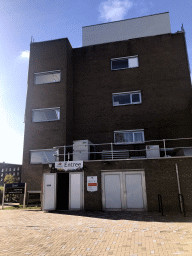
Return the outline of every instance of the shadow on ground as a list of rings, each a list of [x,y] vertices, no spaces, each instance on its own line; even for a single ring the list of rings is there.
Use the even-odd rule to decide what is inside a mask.
[[[161,213],[155,212],[122,212],[115,211],[111,212],[87,211],[53,211],[49,213],[66,215],[70,215],[77,216],[95,218],[105,219],[114,220],[127,220],[134,221],[155,222],[192,222],[192,213],[187,213],[186,217],[185,217],[181,214],[177,212],[171,212],[165,213],[162,217]]]

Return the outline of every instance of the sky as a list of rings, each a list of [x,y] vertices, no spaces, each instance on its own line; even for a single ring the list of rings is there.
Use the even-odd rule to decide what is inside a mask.
[[[22,164],[23,143],[24,131],[24,117],[26,98],[30,42],[32,37],[35,42],[50,40],[61,38],[68,38],[73,48],[82,47],[82,27],[101,23],[133,18],[165,12],[169,12],[172,33],[180,31],[183,23],[186,34],[187,49],[189,58],[190,68],[192,71],[192,0],[116,0],[106,0],[102,1],[96,0],[0,0],[0,162]]]

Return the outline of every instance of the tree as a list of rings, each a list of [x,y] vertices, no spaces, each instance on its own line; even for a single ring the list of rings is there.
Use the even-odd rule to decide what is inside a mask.
[[[14,179],[13,175],[9,174],[7,175],[6,175],[4,179],[4,183],[8,184],[13,183],[14,183],[15,179]]]

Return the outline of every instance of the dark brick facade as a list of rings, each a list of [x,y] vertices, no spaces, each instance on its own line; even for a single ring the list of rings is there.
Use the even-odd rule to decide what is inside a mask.
[[[178,158],[173,157],[173,158],[150,159],[138,160],[105,161],[84,162],[85,169],[84,174],[84,198],[85,210],[102,210],[102,202],[101,179],[101,170],[110,171],[115,171],[119,172],[124,171],[139,171],[143,170],[145,173],[146,190],[147,198],[147,205],[148,211],[158,211],[158,194],[161,194],[163,202],[163,207],[165,211],[179,211],[178,188],[175,164],[179,165],[178,166],[181,191],[185,199],[186,211],[192,211],[192,192],[191,188],[192,172],[192,158]],[[98,191],[93,193],[87,192],[87,176],[98,176]]]
[[[102,187],[101,174],[103,171],[110,172],[129,172],[129,171],[133,172],[144,171],[145,173],[145,179],[147,202],[147,211],[159,211],[158,198],[158,194],[162,195],[163,207],[164,211],[174,211],[179,212],[178,187],[176,171],[176,163],[178,167],[180,185],[181,191],[184,197],[186,211],[192,211],[192,192],[191,188],[192,172],[192,157],[173,157],[171,158],[147,159],[139,160],[135,160],[131,159],[127,160],[121,160],[117,161],[113,160],[109,161],[90,161],[84,162],[84,210],[89,211],[102,211]],[[98,192],[87,192],[87,176],[97,176],[98,186]],[[43,165],[42,173],[46,172],[50,172],[48,165]]]
[[[27,181],[29,190],[40,190],[41,179],[39,180],[41,176],[41,165],[30,165],[30,150],[37,149],[48,149],[53,147],[72,143],[73,111],[73,101],[71,100],[73,97],[73,78],[71,70],[72,70],[72,48],[67,38],[58,40],[31,44],[30,51],[29,71],[28,78],[28,87],[26,103],[25,120],[25,135],[23,157],[23,181]],[[33,123],[32,120],[32,109],[45,108],[50,108],[52,107],[60,107],[60,121]],[[34,85],[34,73],[46,71],[50,71],[52,70],[61,70],[61,82],[48,84]]]
[[[23,169],[22,182],[28,182],[28,190],[40,190],[43,172],[50,172],[47,166],[30,164],[30,150],[39,149],[48,149],[56,146],[71,145],[73,140],[87,139],[94,143],[114,142],[114,131],[123,130],[144,129],[145,140],[192,137],[191,122],[191,85],[184,33],[175,33],[127,40],[123,41],[90,46],[73,49],[67,39],[62,39],[51,41],[31,44],[28,81],[28,87],[25,118],[25,133],[23,159]],[[175,172],[175,163],[178,163],[181,180],[182,192],[186,200],[187,209],[192,211],[190,202],[191,194],[189,180],[191,176],[191,158],[175,158],[171,159],[104,161],[85,162],[85,210],[101,210],[101,187],[94,193],[86,193],[86,180],[88,175],[96,175],[101,186],[101,170],[113,170],[120,169],[125,170],[141,169],[145,171],[148,211],[158,210],[157,193],[162,194],[165,210],[174,210],[178,209],[177,186]],[[127,92],[141,90],[142,104],[113,107],[112,102],[112,93]],[[60,107],[61,115],[60,121],[37,123],[32,123],[32,109],[45,108]],[[48,84],[34,85],[34,73],[52,70],[61,70],[61,82]],[[111,58],[124,57],[138,55],[139,67],[115,71],[111,69]]]
[[[74,70],[73,68],[74,77],[74,139],[88,139],[94,143],[113,142],[113,131],[118,130],[145,129],[145,140],[169,138],[191,137],[191,114],[190,110],[191,98],[191,86],[184,35],[183,33],[156,36],[134,39],[118,42],[91,46],[74,49]],[[112,100],[112,93],[135,91],[141,89],[142,100],[142,104],[134,105],[113,107]],[[118,70],[111,71],[110,64],[111,58],[130,56],[138,55],[139,63],[139,67],[137,68]]]

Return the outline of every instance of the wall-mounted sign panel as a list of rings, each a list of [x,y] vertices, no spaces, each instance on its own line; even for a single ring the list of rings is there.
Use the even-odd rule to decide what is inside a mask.
[[[98,190],[97,176],[87,176],[87,191],[94,192]]]
[[[55,162],[55,168],[59,170],[70,171],[75,171],[79,170],[83,168],[83,161],[68,161],[62,162],[62,161],[60,162]]]

